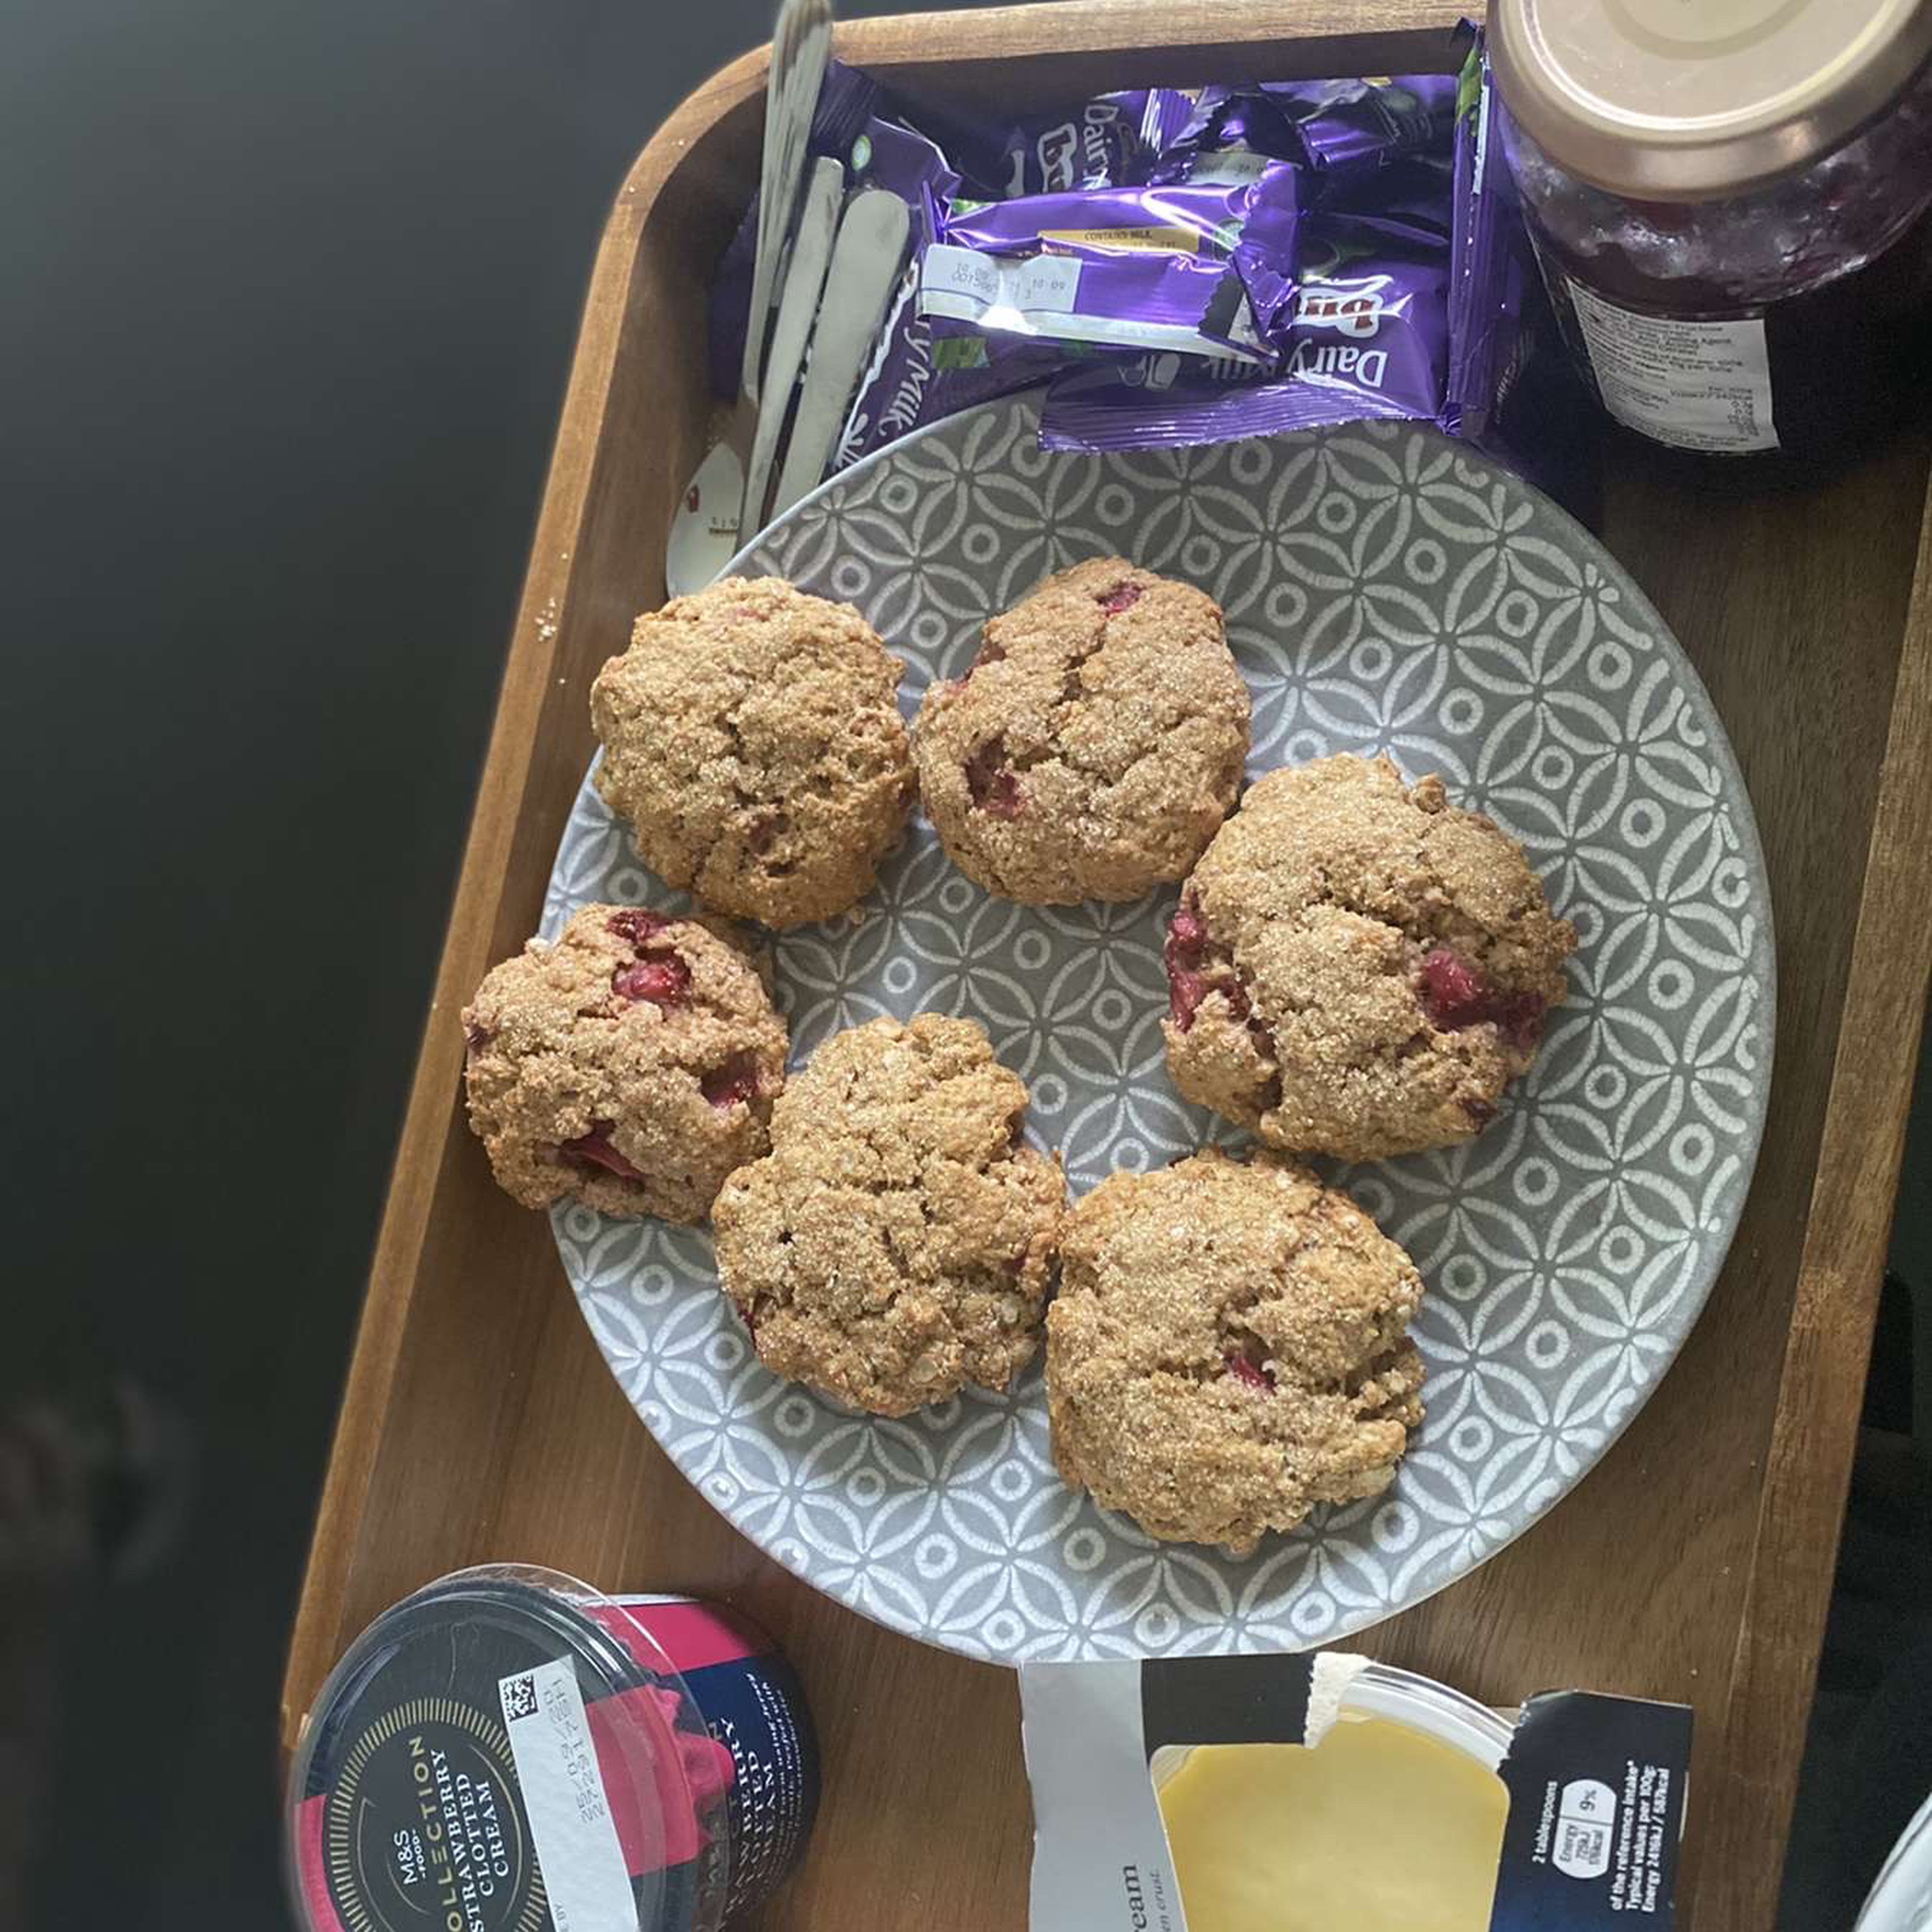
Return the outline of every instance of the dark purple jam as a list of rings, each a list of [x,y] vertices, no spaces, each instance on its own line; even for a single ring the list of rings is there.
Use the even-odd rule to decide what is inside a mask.
[[[1708,466],[1769,478],[1861,452],[1911,416],[1925,386],[1932,309],[1932,68],[1926,68],[1861,133],[1807,166],[1726,198],[1680,202],[1634,201],[1570,176],[1504,115],[1501,130],[1558,316],[1570,348],[1613,418],[1652,442],[1711,459]]]

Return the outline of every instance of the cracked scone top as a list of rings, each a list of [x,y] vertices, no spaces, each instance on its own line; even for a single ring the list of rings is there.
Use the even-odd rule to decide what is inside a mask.
[[[1266,1532],[1293,1528],[1315,1504],[1370,1496],[1387,1487],[1422,1412],[1423,1364],[1406,1331],[1424,1290],[1410,1257],[1352,1202],[1298,1165],[1264,1152],[1245,1165],[1212,1149],[1150,1174],[1118,1172],[1078,1202],[1063,1234],[1061,1284],[1048,1318],[1048,1392],[1053,1455],[1064,1479],[1161,1538],[1224,1546],[1245,1555]]]
[[[1467,1140],[1492,1119],[1507,1083],[1534,1060],[1547,1011],[1562,1001],[1574,928],[1553,915],[1520,847],[1486,818],[1450,806],[1438,776],[1407,786],[1391,762],[1342,755],[1269,773],[1252,787],[1184,885],[1166,946],[1172,1000],[1165,1029],[1169,1069],[1180,1091],[1282,1148],[1365,1160]]]
[[[907,736],[895,696],[903,668],[854,608],[802,593],[780,579],[726,580],[638,619],[628,650],[604,664],[592,687],[592,724],[605,750],[594,780],[608,806],[630,824],[639,854],[659,876],[721,912],[779,928],[827,919],[850,908],[872,887],[880,860],[901,838],[914,787]]]
[[[466,1086],[470,1123],[485,1146],[498,1182],[522,1204],[538,1208],[569,1196],[609,1216],[651,1215],[680,1223],[702,1220],[728,1174],[766,1151],[771,1106],[782,1087],[788,1036],[755,968],[736,946],[701,924],[635,908],[592,904],[574,916],[554,946],[537,941],[490,970],[462,1017],[466,1038]]]
[[[1020,1144],[1028,1091],[1019,1077],[997,1062],[984,1029],[970,1021],[926,1013],[905,1024],[886,1018],[837,1035],[821,1046],[774,1108],[770,1154],[730,1175],[715,1206],[716,1250],[722,1284],[745,1319],[762,1361],[776,1374],[812,1384],[853,1406],[894,1416],[950,1396],[969,1382],[1002,1388],[1035,1352],[1065,1203],[1060,1164]]]
[[[1250,695],[1227,646],[1220,608],[1201,591],[1114,558],[1091,560],[1048,579],[1019,604],[986,624],[981,651],[963,678],[930,687],[916,719],[914,741],[922,802],[948,854],[966,874],[989,892],[1028,904],[1132,900],[1160,882],[1181,878],[1213,836],[1236,797],[1250,738]]]

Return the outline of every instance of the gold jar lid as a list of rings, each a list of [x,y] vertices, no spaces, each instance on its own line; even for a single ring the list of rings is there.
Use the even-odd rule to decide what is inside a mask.
[[[1498,91],[1516,121],[1553,160],[1573,176],[1636,200],[1694,200],[1726,196],[1803,166],[1839,145],[1883,109],[1932,53],[1932,0],[1492,0],[1488,40]]]

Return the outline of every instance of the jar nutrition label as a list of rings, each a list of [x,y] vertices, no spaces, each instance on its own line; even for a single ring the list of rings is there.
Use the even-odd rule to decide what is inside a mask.
[[[1617,306],[1566,277],[1565,283],[1604,406],[1616,420],[1666,445],[1690,450],[1744,453],[1778,448],[1763,322],[1757,317],[1690,321],[1653,316]]]

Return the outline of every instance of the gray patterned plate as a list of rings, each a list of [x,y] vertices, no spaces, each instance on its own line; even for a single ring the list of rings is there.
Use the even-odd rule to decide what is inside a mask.
[[[861,1418],[764,1372],[718,1290],[706,1234],[560,1209],[555,1234],[590,1328],[633,1404],[680,1468],[746,1535],[819,1589],[884,1624],[968,1654],[1001,1660],[1296,1647],[1338,1639],[1428,1596],[1471,1569],[1538,1518],[1599,1458],[1664,1372],[1697,1314],[1730,1240],[1751,1173],[1768,1088],[1772,988],[1770,909],[1752,812],[1723,730],[1694,671],[1642,594],[1592,538],[1522,483],[1430,430],[1393,423],[1207,449],[1096,458],[1042,453],[1024,398],[951,418],[886,449],[806,500],[763,536],[748,565],[856,605],[908,662],[904,705],[970,660],[980,624],[1049,571],[1106,552],[1192,580],[1220,599],[1255,703],[1252,773],[1338,750],[1387,751],[1412,775],[1440,770],[1458,801],[1487,811],[1521,839],[1582,938],[1571,988],[1533,1074],[1492,1128],[1467,1148],[1343,1172],[1344,1184],[1412,1252],[1430,1288],[1415,1331],[1430,1370],[1427,1417],[1391,1490],[1267,1540],[1251,1557],[1155,1543],[1056,1479],[1037,1364],[1012,1394],[973,1393],[898,1422]],[[988,898],[952,868],[921,820],[858,917],[784,935],[776,950],[796,1065],[836,1029],[928,1008],[976,1016],[1032,1090],[1031,1136],[1061,1149],[1076,1194],[1116,1168],[1156,1166],[1220,1135],[1166,1077],[1160,944],[1171,891],[1134,904],[1034,910]],[[548,934],[586,900],[671,902],[586,783],[562,840],[545,914]]]

